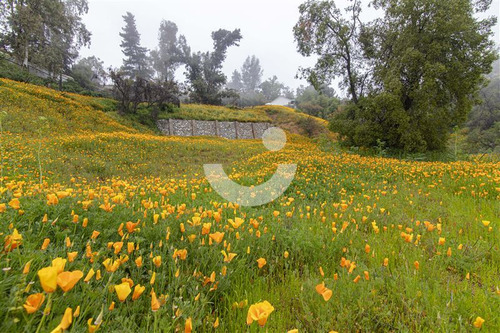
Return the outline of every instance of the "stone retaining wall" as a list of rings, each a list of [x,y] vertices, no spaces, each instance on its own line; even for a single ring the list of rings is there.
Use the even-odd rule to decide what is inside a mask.
[[[261,139],[263,134],[268,128],[273,126],[269,123],[260,123],[221,121],[179,120],[181,119],[162,119],[157,121],[157,126],[164,135],[175,136],[217,136],[232,139]]]

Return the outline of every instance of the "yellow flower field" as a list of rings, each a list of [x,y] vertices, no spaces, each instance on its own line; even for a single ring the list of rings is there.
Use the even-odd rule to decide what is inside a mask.
[[[0,219],[0,276],[0,332],[98,332],[214,332],[332,332],[412,331],[417,332],[500,331],[500,163],[479,161],[446,163],[405,161],[349,154],[323,147],[319,142],[290,134],[284,151],[268,152],[258,140],[231,141],[219,138],[174,138],[139,132],[115,121],[104,119],[92,105],[87,108],[76,97],[63,109],[43,98],[32,100],[33,116],[22,107],[26,92],[0,90],[0,97],[10,105],[1,140]],[[298,163],[298,173],[291,187],[276,201],[257,208],[245,208],[226,202],[212,190],[203,174],[204,163],[223,163],[232,179],[244,185],[259,184],[271,177],[279,163]],[[36,130],[13,131],[39,115],[49,118],[48,127],[39,137]],[[68,112],[70,121],[54,116],[58,112]]]

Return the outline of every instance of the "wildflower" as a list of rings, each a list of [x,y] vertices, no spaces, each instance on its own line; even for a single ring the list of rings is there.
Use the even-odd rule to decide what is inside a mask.
[[[124,302],[128,296],[131,292],[131,288],[129,284],[130,283],[124,282],[119,285],[115,285],[115,287],[114,287],[118,297],[121,302]]]
[[[483,220],[482,222],[483,226],[488,227],[489,226],[491,222],[486,220]]]
[[[68,260],[59,257],[52,260],[51,266],[56,268],[58,274],[63,272],[65,267],[66,261]]]
[[[135,262],[137,267],[140,267],[138,268],[142,267],[142,256],[141,256],[137,258],[136,258]]]
[[[128,232],[128,233],[132,233],[136,230],[135,229],[139,224],[139,222],[134,223],[129,221],[129,222],[125,223],[127,224],[125,225]]]
[[[263,327],[266,323],[269,316],[274,310],[274,307],[267,301],[263,301],[265,302],[262,302],[251,305],[248,311],[247,318],[247,325],[252,325],[253,321],[257,321],[260,326]]]
[[[211,223],[203,223],[202,231],[202,235],[205,235],[210,233],[211,225]]]
[[[16,198],[15,198],[11,200],[8,204],[10,207],[16,210],[19,210],[20,208],[20,201]]]
[[[9,252],[15,249],[20,245],[22,244],[23,237],[22,236],[18,231],[17,229],[14,229],[11,235],[9,235],[5,237],[4,246],[4,250],[5,252]]]
[[[328,288],[325,287],[325,283],[323,281],[322,283],[317,285],[315,289],[316,289],[317,293],[318,293],[322,296],[325,301],[327,301],[331,298],[332,294],[332,291]]]
[[[123,242],[115,242],[114,244],[113,242],[114,254],[116,254],[120,253],[121,250],[123,246]]]
[[[160,308],[160,304],[156,296],[156,294],[153,289],[151,292],[151,308],[153,312],[155,312]]]
[[[415,261],[414,264],[415,269],[418,270],[419,270],[420,265],[419,261]]]
[[[289,256],[289,252],[287,251],[285,251],[283,255],[286,260]]]
[[[210,239],[214,240],[215,242],[219,244],[222,240],[224,236],[224,233],[218,232],[213,233],[209,234]]]
[[[68,256],[68,260],[70,263],[74,261],[74,260],[78,254],[78,252],[68,252],[67,255]]]
[[[58,273],[57,268],[53,267],[47,267],[40,269],[37,274],[38,274],[40,281],[41,285],[45,292],[50,293],[54,292],[57,288],[57,275]]]
[[[389,259],[387,258],[385,258],[383,264],[386,268],[389,264]]]
[[[30,270],[31,262],[32,262],[31,260],[29,261],[25,264],[23,271],[23,274],[28,274]]]
[[[188,318],[185,323],[185,327],[184,332],[187,333],[191,333],[192,331],[192,319],[190,318]]]
[[[474,324],[473,322],[474,327],[481,329],[483,325],[485,321],[484,319],[478,316],[474,322]]]
[[[240,218],[236,217],[234,218],[236,219],[228,219],[228,221],[234,229],[238,229],[244,222],[244,220]]]
[[[49,238],[45,238],[42,245],[41,250],[46,250],[49,244],[50,244],[50,240]]]
[[[440,237],[438,243],[440,245],[444,245],[446,241],[446,239],[442,237]]]
[[[38,293],[28,296],[28,297],[25,304],[23,306],[28,314],[31,314],[39,310],[45,299],[45,297],[43,293]]]
[[[80,312],[81,308],[80,310],[80,306],[79,304],[73,314],[74,319],[75,318],[79,316]]]
[[[112,259],[108,258],[102,263],[105,267],[107,272],[115,272],[118,268],[120,264],[120,261],[118,260],[113,261]]]
[[[65,292],[66,292],[72,289],[76,284],[83,276],[83,272],[79,270],[76,270],[72,272],[63,272],[59,274],[58,275],[56,281],[57,281],[57,285]]]
[[[162,262],[161,260],[162,260],[161,256],[157,256],[153,258],[153,262],[156,267],[160,267]]]
[[[134,248],[134,243],[132,242],[128,242],[127,245],[127,251],[129,254],[133,252],[135,247]]]
[[[139,284],[135,286],[132,298],[134,301],[138,299],[142,294],[145,290],[145,287]]]
[[[178,258],[180,258],[182,260],[186,260],[187,254],[187,250],[185,249],[177,250],[177,248],[174,252],[173,257],[173,259]]]
[[[53,333],[58,332],[62,332],[67,329],[71,325],[72,321],[72,309],[68,307],[67,309],[66,309],[60,324],[51,332]]]
[[[221,252],[223,254],[224,258],[224,262],[230,263],[237,255],[236,253],[231,253],[227,254],[223,249]]]
[[[99,328],[102,322],[97,323],[97,319],[92,325],[93,318],[90,318],[87,322],[88,327],[88,331],[89,333],[93,333],[97,331]]]
[[[259,269],[260,269],[264,266],[265,266],[267,262],[266,259],[262,258],[258,258],[260,259],[257,259],[257,261]]]
[[[95,273],[92,267],[87,274],[84,280],[85,283],[86,281],[86,283],[90,281],[94,275]]]

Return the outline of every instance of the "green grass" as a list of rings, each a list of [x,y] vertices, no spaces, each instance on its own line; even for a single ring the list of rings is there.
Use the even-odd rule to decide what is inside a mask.
[[[464,332],[477,331],[473,324],[478,316],[486,319],[481,331],[497,333],[500,329],[500,163],[492,161],[424,162],[365,156],[342,152],[326,135],[314,140],[290,133],[284,151],[268,152],[258,140],[228,140],[220,138],[187,138],[163,137],[130,128],[123,132],[107,121],[83,133],[69,131],[63,116],[56,116],[49,133],[40,141],[28,132],[3,132],[0,165],[5,178],[0,180],[0,232],[3,240],[16,229],[23,237],[21,245],[12,251],[0,251],[0,332],[49,331],[59,324],[66,308],[81,309],[68,331],[85,332],[89,318],[95,320],[102,310],[103,321],[101,331],[152,332],[183,330],[187,319],[191,317],[195,332],[213,332],[213,322],[219,317],[218,332],[283,332],[294,329],[304,332],[354,331],[365,332]],[[290,188],[274,202],[255,208],[233,206],[215,193],[202,173],[205,163],[222,163],[234,181],[245,185],[258,184],[270,178],[280,163],[298,163],[298,172]],[[75,261],[67,264],[65,270],[101,270],[102,280],[80,281],[65,294],[59,289],[51,295],[51,312],[42,320],[48,300],[33,314],[27,314],[22,306],[29,295],[43,291],[37,272],[57,257],[66,258],[69,251],[79,252]],[[275,309],[262,329],[255,323],[247,327],[246,318],[250,305],[266,299]],[[122,283],[122,277],[147,287],[140,299],[119,302],[113,286]],[[225,232],[222,243],[209,245],[209,236],[202,233],[203,223],[211,223],[210,232]],[[282,113],[295,111],[266,107],[260,109],[276,122],[287,122]],[[129,256],[115,272],[107,272],[102,263],[108,258],[115,260]],[[323,280],[334,296],[327,302],[314,290]],[[120,225],[129,221],[140,223],[133,233],[118,234]],[[156,313],[151,310],[151,290],[164,302]],[[350,273],[341,264],[342,258],[355,262],[356,268]],[[187,249],[186,260],[172,258],[176,249]],[[223,261],[222,250],[238,254],[230,263]],[[108,244],[124,241],[123,249],[117,255]],[[80,116],[90,121],[95,109],[83,108]],[[237,217],[244,218],[244,223],[236,229],[228,221]],[[60,194],[58,203],[50,206],[46,195]],[[140,247],[128,254],[126,242],[132,242]],[[157,268],[150,258],[162,256],[162,264]],[[256,260],[264,257],[268,263],[259,270]],[[15,197],[21,202],[19,210],[9,205]],[[21,272],[30,259],[32,267],[27,275]],[[99,207],[107,202],[115,207],[110,212]],[[45,238],[51,239],[48,249],[40,250]],[[43,171],[43,186],[39,182],[39,161]],[[141,255],[144,266],[138,267],[134,262]],[[86,256],[88,244],[91,248],[92,260]],[[95,240],[91,238],[94,230],[101,232]],[[363,279],[364,271],[369,272],[370,280]],[[352,282],[358,274],[362,277],[358,283]],[[206,280],[214,271],[215,281]],[[420,269],[415,270],[414,261],[419,261]],[[20,124],[10,119],[5,125]],[[154,271],[157,279],[149,284]],[[192,222],[201,217],[199,226]],[[486,228],[481,221],[491,221]],[[114,310],[107,309],[114,301]],[[232,305],[242,302],[241,308]]]
[[[160,118],[167,119],[173,118],[174,119],[184,119],[207,120],[230,121],[253,122],[270,122],[271,119],[264,112],[251,109],[234,109],[221,106],[212,106],[193,104],[182,104],[180,108],[170,113],[162,113]]]

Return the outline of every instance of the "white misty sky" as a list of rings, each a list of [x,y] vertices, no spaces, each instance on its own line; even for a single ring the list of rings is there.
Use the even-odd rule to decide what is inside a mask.
[[[240,28],[243,38],[238,48],[234,46],[229,49],[227,59],[224,65],[224,71],[229,80],[233,71],[240,68],[247,56],[256,55],[260,60],[264,73],[263,80],[276,75],[279,80],[294,89],[307,82],[294,78],[300,66],[306,67],[314,65],[315,59],[302,57],[296,50],[292,29],[299,17],[298,6],[306,0],[129,0],[89,0],[89,12],[84,18],[84,22],[92,34],[92,43],[90,48],[82,48],[80,54],[83,57],[94,55],[104,61],[106,67],[119,67],[122,63],[123,55],[119,46],[121,41],[119,34],[124,24],[122,17],[128,10],[135,15],[142,45],[153,50],[157,45],[158,28],[162,19],[173,21],[178,25],[179,33],[186,36],[188,43],[193,51],[206,51],[212,49],[211,32],[221,28],[229,30]],[[371,20],[379,14],[372,8],[365,8],[362,20]],[[494,0],[489,14],[499,16],[499,0]],[[338,6],[343,7],[348,1],[338,0]],[[499,45],[499,25],[496,29],[496,40]]]

